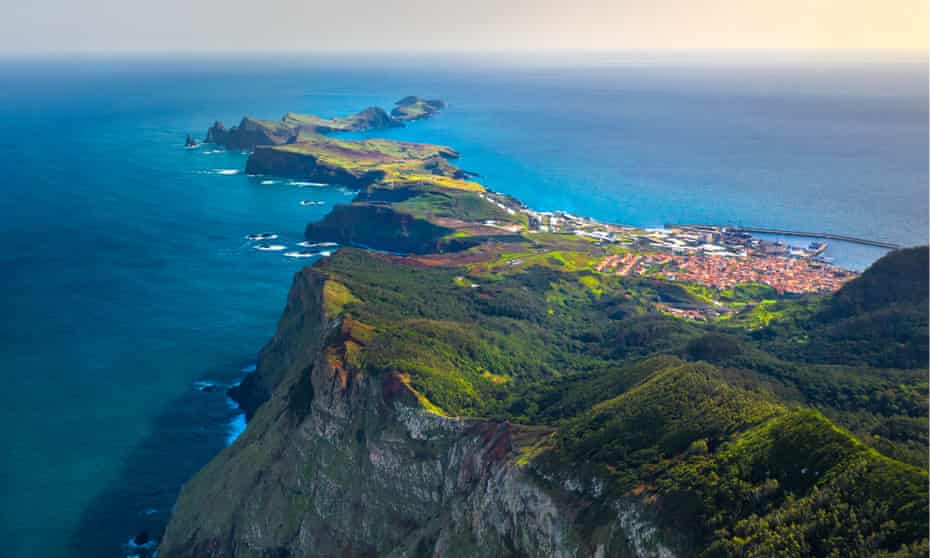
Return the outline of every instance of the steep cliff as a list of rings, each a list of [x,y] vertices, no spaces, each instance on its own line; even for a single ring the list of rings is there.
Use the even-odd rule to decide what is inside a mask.
[[[738,346],[720,349],[728,340],[669,322],[652,341],[641,332],[656,322],[618,315],[613,303],[651,297],[606,279],[593,294],[590,277],[536,266],[521,272],[463,279],[463,269],[421,264],[427,256],[410,259],[346,248],[297,275],[276,335],[262,353],[257,372],[234,393],[254,412],[247,431],[185,486],[163,541],[160,555],[172,558],[279,556],[764,556],[773,555],[826,556],[840,548],[849,556],[908,556],[925,549],[927,472],[882,455],[822,414],[789,399],[793,382],[835,382],[836,389],[861,380],[862,371],[827,368],[804,371]],[[921,374],[896,371],[887,390],[919,412]],[[636,347],[646,358],[617,357],[610,340],[613,332],[640,337]],[[844,396],[819,393],[819,408],[843,419]],[[864,406],[854,420],[870,416]],[[681,344],[664,345],[677,334]],[[806,550],[790,555],[794,544]]]
[[[262,146],[256,148],[247,161],[246,169],[249,174],[281,176],[360,188],[379,182],[388,187],[395,187],[407,184],[431,184],[439,188],[478,191],[482,189],[479,184],[468,181],[469,175],[448,161],[458,157],[458,153],[442,146],[405,142],[394,142],[376,139],[347,141],[319,135],[300,135],[298,141],[284,145]]]
[[[603,524],[581,530],[576,516],[587,496],[569,479],[541,479],[522,457],[551,435],[550,429],[518,427],[505,422],[447,417],[422,407],[421,397],[402,374],[371,375],[353,363],[358,348],[371,340],[370,328],[341,314],[345,287],[307,268],[296,276],[285,314],[271,343],[263,350],[255,381],[239,391],[258,401],[271,391],[266,403],[257,410],[246,432],[185,486],[159,552],[162,557],[421,556],[501,556],[576,557],[591,556],[672,557],[676,554],[661,539],[647,507],[634,499],[617,499]]]
[[[323,283],[319,275],[307,269],[294,276],[286,305],[274,336],[260,352],[256,370],[247,376],[240,385],[231,389],[230,394],[243,408],[250,420],[261,404],[268,400],[279,383],[296,368],[302,369],[314,360],[321,347],[324,324],[322,301]]]
[[[351,168],[330,164],[316,156],[303,152],[287,149],[276,149],[268,147],[257,147],[247,161],[246,170],[247,174],[271,175],[312,181],[334,185],[341,185],[356,188],[361,188],[384,178],[384,172],[377,169],[359,168]]]
[[[389,207],[356,203],[356,204],[335,206],[331,212],[320,221],[308,224],[305,230],[305,238],[314,241],[329,241],[347,245],[361,245],[381,250],[404,253],[426,253],[444,250],[453,251],[464,249],[474,244],[467,239],[446,239],[452,230],[415,217],[410,214],[397,211]]]

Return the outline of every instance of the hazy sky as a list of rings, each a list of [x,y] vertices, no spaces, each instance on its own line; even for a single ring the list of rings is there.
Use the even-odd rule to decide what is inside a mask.
[[[705,49],[898,50],[927,51],[928,42],[928,0],[324,0],[0,0],[0,51],[175,50],[221,51],[290,50],[346,51],[451,51],[568,49],[599,50],[642,49]]]

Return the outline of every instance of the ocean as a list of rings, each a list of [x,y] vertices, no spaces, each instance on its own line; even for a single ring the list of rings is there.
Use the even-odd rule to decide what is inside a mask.
[[[436,118],[378,134],[392,138],[448,144],[461,152],[460,164],[492,189],[517,196],[533,208],[562,210],[610,221],[647,226],[686,222],[736,224],[837,233],[909,245],[928,243],[928,161],[927,60],[716,60],[669,56],[600,55],[575,58],[301,57],[194,57],[0,58],[0,218],[1,340],[0,537],[8,557],[120,557],[136,553],[129,540],[141,530],[158,537],[181,485],[241,430],[242,418],[223,393],[253,366],[258,350],[273,334],[293,273],[310,261],[284,257],[302,238],[303,225],[351,198],[352,191],[244,176],[245,154],[182,146],[187,133],[200,137],[215,119],[234,125],[244,114],[276,119],[289,110],[332,116],[390,103],[408,94],[444,98],[449,108]],[[885,251],[833,242],[827,254],[843,265],[861,270]],[[260,251],[246,234],[272,231],[283,251]]]

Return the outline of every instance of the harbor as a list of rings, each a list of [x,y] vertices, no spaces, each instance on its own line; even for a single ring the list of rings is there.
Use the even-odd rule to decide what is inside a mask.
[[[612,246],[612,252],[602,258],[593,268],[598,272],[626,276],[648,277],[677,282],[697,284],[719,290],[732,289],[741,285],[765,285],[780,295],[834,292],[858,274],[854,271],[833,265],[833,260],[825,255],[828,245],[821,237],[812,234],[806,246],[793,246],[779,239],[771,240],[756,235],[771,234],[772,229],[751,229],[759,232],[754,235],[749,228],[725,227],[709,225],[669,225],[659,228],[644,228],[603,222],[562,211],[535,211],[510,197],[491,191],[486,191],[478,196],[512,216],[525,216],[527,232],[531,234],[571,234],[591,240],[597,245]],[[521,227],[488,220],[483,225],[513,232]],[[694,318],[692,309],[676,309],[690,311],[686,317]],[[843,237],[837,242],[849,242],[849,237]]]
[[[676,225],[666,223],[665,228],[685,228],[699,230],[715,231],[725,233],[757,233],[781,236],[789,236],[837,240],[845,242],[894,250],[900,249],[901,245],[893,243],[850,236],[831,233],[796,231],[792,230],[739,226],[724,226],[701,224],[686,224]]]

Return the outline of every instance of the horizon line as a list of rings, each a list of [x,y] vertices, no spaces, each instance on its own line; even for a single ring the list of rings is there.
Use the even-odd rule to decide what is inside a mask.
[[[123,49],[105,48],[73,49],[0,49],[0,56],[21,55],[94,55],[104,54],[115,56],[129,54],[228,55],[259,54],[338,55],[394,56],[399,55],[456,55],[518,54],[522,55],[581,54],[651,54],[674,55],[738,55],[767,53],[834,56],[863,54],[882,55],[930,55],[930,48],[828,48],[772,47],[694,48],[642,47],[610,48],[599,48],[567,47],[561,48],[543,47],[545,48],[481,49],[336,49],[314,48],[225,49],[127,48]]]
[[[926,64],[930,58],[930,51],[903,49],[807,49],[794,48],[695,49],[626,49],[491,49],[463,51],[459,50],[322,50],[300,49],[260,50],[192,50],[170,49],[149,50],[141,49],[114,50],[110,49],[21,51],[0,51],[0,61],[107,61],[111,62],[128,61],[152,62],[175,60],[188,62],[242,60],[294,62],[301,58],[317,62],[323,61],[356,63],[365,61],[389,64],[401,64],[442,59],[459,61],[464,64],[542,66],[563,64],[680,65],[744,65],[748,63],[761,66],[834,64],[839,65],[872,64],[901,65]]]

